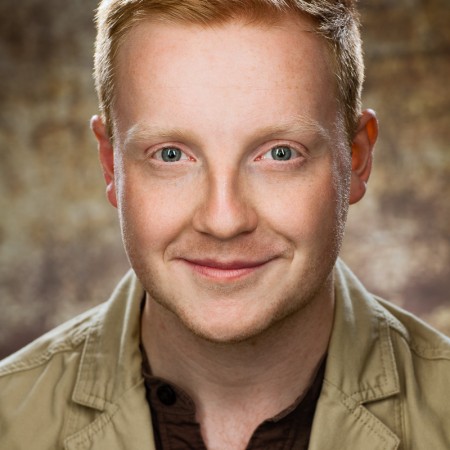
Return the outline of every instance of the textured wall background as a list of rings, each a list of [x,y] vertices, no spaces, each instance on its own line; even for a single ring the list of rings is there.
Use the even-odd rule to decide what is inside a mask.
[[[106,299],[127,266],[114,211],[105,201],[103,180],[97,161],[95,144],[88,127],[88,119],[97,111],[91,73],[94,32],[92,21],[96,0],[20,0],[20,8],[14,0],[0,0],[0,357],[8,354],[62,321]],[[367,78],[364,104],[377,110],[381,124],[381,135],[376,154],[376,164],[367,199],[352,207],[343,256],[371,290],[413,311],[445,332],[450,334],[450,302],[448,295],[450,280],[449,230],[450,118],[450,2],[445,0],[361,0],[367,69]]]

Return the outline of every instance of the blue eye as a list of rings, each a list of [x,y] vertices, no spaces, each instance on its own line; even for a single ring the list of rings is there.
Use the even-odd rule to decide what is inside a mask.
[[[169,147],[161,150],[161,157],[163,161],[168,162],[175,162],[180,160],[182,156],[182,151],[177,148],[173,147]]]
[[[176,147],[169,146],[161,149],[155,152],[152,157],[157,160],[170,163],[175,162],[182,160],[188,160],[188,157],[183,151]]]
[[[266,160],[277,161],[281,162],[288,161],[296,159],[303,159],[303,155],[299,151],[292,147],[288,144],[280,144],[278,145],[274,145],[265,153],[256,159],[259,160]]]
[[[272,148],[270,152],[273,159],[279,161],[286,161],[291,159],[293,155],[293,152],[291,148],[287,146],[280,145],[273,148]]]

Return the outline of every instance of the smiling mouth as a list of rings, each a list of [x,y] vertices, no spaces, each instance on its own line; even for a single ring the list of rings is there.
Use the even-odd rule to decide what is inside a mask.
[[[261,261],[235,261],[221,262],[209,259],[201,260],[193,260],[183,259],[182,261],[186,263],[194,272],[202,276],[218,282],[223,281],[232,281],[246,277],[256,272],[268,264],[272,259]]]

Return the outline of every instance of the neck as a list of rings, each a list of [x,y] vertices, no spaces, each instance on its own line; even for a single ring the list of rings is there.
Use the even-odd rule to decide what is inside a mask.
[[[264,420],[275,415],[293,403],[308,388],[327,349],[332,326],[334,306],[332,279],[317,297],[300,310],[275,324],[269,329],[255,337],[239,343],[213,343],[196,336],[181,323],[175,315],[147,296],[142,319],[142,340],[154,375],[164,378],[178,385],[192,397],[196,405],[198,419],[204,430],[219,411],[222,416],[227,414],[231,417],[252,416],[248,428],[253,430]],[[225,424],[223,416],[220,421]]]

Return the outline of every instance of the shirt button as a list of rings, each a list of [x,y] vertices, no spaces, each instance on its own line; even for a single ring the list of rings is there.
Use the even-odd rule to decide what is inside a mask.
[[[174,391],[169,385],[165,384],[163,384],[157,388],[157,395],[160,402],[167,406],[169,406],[173,405],[176,401],[176,395]]]

